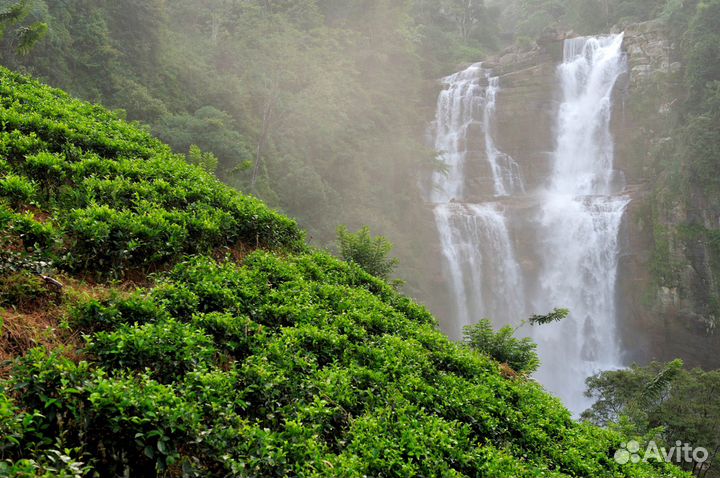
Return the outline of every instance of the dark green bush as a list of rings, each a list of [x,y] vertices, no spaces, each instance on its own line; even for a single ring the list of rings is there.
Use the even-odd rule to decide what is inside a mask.
[[[49,353],[43,348],[39,347],[31,350],[24,356],[19,359],[13,368],[11,379],[7,385],[8,393],[21,397],[23,406],[27,410],[38,410],[41,414],[42,420],[38,425],[43,431],[46,437],[59,437],[62,430],[73,421],[82,406],[75,395],[78,386],[90,376],[89,364],[85,362],[75,363],[63,355],[61,349]],[[55,440],[48,438],[50,443]]]
[[[152,297],[155,303],[160,305],[173,317],[188,321],[199,308],[200,299],[195,293],[180,285],[167,282],[158,285],[152,292]]]
[[[44,200],[48,201],[52,192],[56,190],[64,183],[67,174],[66,169],[66,158],[61,154],[52,154],[45,152],[38,154],[27,156],[25,162],[22,166],[22,170],[39,182],[46,195]]]
[[[265,339],[264,327],[243,316],[235,316],[225,313],[216,313],[200,314],[193,317],[192,324],[200,329],[213,338],[215,343],[220,347],[230,352],[234,358],[241,359],[251,353],[254,347],[261,346]]]
[[[382,236],[371,237],[369,227],[365,226],[355,233],[351,233],[344,225],[337,228],[337,240],[340,251],[341,257],[348,262],[353,262],[357,264],[370,274],[382,279],[388,279],[398,264],[398,260],[393,258],[388,257],[393,247],[392,243]]]
[[[196,404],[179,396],[171,386],[158,384],[146,374],[138,377],[120,377],[112,379],[99,376],[83,386],[81,393],[88,401],[88,409],[83,412],[90,449],[97,451],[102,459],[96,467],[102,476],[116,476],[129,470],[132,476],[150,477],[159,476],[170,466],[183,463],[181,451],[192,452],[194,441],[200,441],[201,422]]]
[[[56,257],[56,246],[58,239],[58,232],[51,221],[38,222],[32,212],[16,213],[8,209],[0,202],[0,256],[0,273],[15,272],[22,270],[31,270],[37,272],[41,272],[49,267]]]
[[[611,458],[623,438],[617,434],[573,422],[568,411],[534,382],[502,378],[494,361],[470,348],[449,342],[428,320],[422,308],[399,298],[389,285],[372,294],[362,275],[323,254],[279,258],[263,252],[251,255],[244,266],[197,257],[186,260],[165,275],[155,292],[78,307],[91,321],[100,317],[116,330],[92,333],[86,354],[97,362],[77,364],[39,350],[17,363],[11,396],[23,410],[42,410],[41,431],[50,439],[63,433],[69,443],[98,458],[92,465],[105,477],[130,471],[133,476],[155,476],[179,466],[191,476],[259,475],[263,476],[484,476],[536,476],[551,470],[556,476],[669,476],[674,470],[646,465],[618,465]],[[26,458],[20,450],[14,450],[11,459]],[[144,325],[123,324],[128,320],[145,321]],[[158,318],[181,311],[174,319]],[[178,309],[169,308],[177,297]]]
[[[49,440],[44,436],[43,415],[37,410],[30,413],[18,409],[14,403],[0,389],[0,472],[2,472],[2,459],[9,456],[21,455],[25,452],[30,452]]]
[[[52,452],[55,442],[50,437],[60,437],[71,446],[80,445],[83,452],[92,458],[93,465],[101,476],[115,476],[129,470],[132,476],[156,476],[181,459],[179,449],[191,447],[192,437],[199,438],[200,423],[197,408],[191,403],[181,398],[172,388],[158,383],[145,374],[134,377],[120,374],[111,379],[101,370],[91,371],[87,362],[74,363],[57,353],[49,354],[39,347],[20,360],[15,368],[9,391],[21,399],[22,404],[44,412],[25,418],[21,415],[26,433],[37,433],[40,439],[20,441],[20,445],[32,445],[32,458],[36,460],[43,455]],[[22,453],[8,453],[5,457],[29,467],[33,464],[21,459]],[[4,417],[2,423],[7,426],[9,418]]]

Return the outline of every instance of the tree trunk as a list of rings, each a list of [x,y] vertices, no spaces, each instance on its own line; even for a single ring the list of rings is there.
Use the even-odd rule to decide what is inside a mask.
[[[259,171],[263,152],[263,148],[270,130],[270,123],[272,115],[273,99],[269,97],[264,108],[262,124],[260,137],[259,137],[256,149],[256,154],[252,177],[251,180],[251,187],[254,191]]]

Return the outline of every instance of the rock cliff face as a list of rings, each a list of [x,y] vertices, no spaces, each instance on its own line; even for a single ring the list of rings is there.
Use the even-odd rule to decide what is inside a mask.
[[[675,57],[674,46],[664,26],[656,21],[626,26],[624,46],[628,59],[628,73],[616,90],[613,130],[616,144],[616,167],[625,179],[627,192],[633,199],[625,216],[622,235],[623,247],[618,280],[618,309],[620,314],[621,334],[628,361],[668,360],[680,356],[690,365],[720,366],[720,357],[708,352],[720,344],[720,334],[713,335],[710,330],[714,320],[710,306],[714,280],[709,262],[711,255],[703,242],[682,240],[680,231],[691,215],[701,209],[688,207],[686,201],[676,201],[679,186],[670,178],[672,165],[662,164],[660,158],[669,140],[669,132],[677,116],[674,106],[681,101],[683,92],[678,86],[682,75],[682,65]],[[556,67],[562,58],[562,38],[523,52],[509,51],[483,63],[500,77],[501,90],[497,98],[495,139],[499,148],[513,157],[521,167],[529,189],[540,186],[547,175],[549,152],[553,150],[553,123],[559,98],[553,97],[557,88]]]
[[[705,241],[691,237],[685,232],[688,224],[695,222],[694,214],[706,216],[709,210],[702,200],[698,201],[692,184],[683,186],[676,171],[683,165],[683,158],[671,158],[667,151],[672,145],[671,130],[678,127],[677,110],[685,93],[682,84],[683,67],[676,57],[676,49],[667,31],[658,23],[646,23],[626,28],[626,48],[630,65],[629,85],[625,98],[625,107],[617,119],[618,166],[625,171],[631,183],[636,185],[636,197],[626,219],[626,255],[620,275],[619,298],[626,349],[635,352],[628,357],[637,360],[683,358],[690,366],[720,367],[720,356],[712,353],[720,344],[720,335],[711,333],[715,319],[713,309],[714,283],[709,246]]]

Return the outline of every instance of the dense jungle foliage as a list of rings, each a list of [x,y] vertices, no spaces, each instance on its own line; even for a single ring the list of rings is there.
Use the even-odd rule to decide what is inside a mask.
[[[700,477],[720,477],[716,459],[720,450],[720,398],[717,393],[720,382],[720,370],[706,371],[698,368],[690,369],[683,368],[681,361],[677,360],[666,364],[654,362],[644,367],[634,365],[628,369],[603,372],[589,379],[587,395],[597,400],[593,406],[583,414],[583,418],[600,426],[616,428],[632,435],[654,439],[659,445],[669,449],[679,443],[691,443],[694,447],[704,447],[708,454],[701,463],[690,460],[678,465]]]
[[[338,224],[345,223],[354,230],[365,224],[404,246],[400,252],[407,277],[420,277],[428,267],[421,258],[424,237],[415,226],[428,220],[418,206],[423,202],[416,184],[418,172],[434,167],[434,154],[424,145],[424,133],[435,90],[435,79],[453,71],[458,64],[481,57],[494,43],[496,13],[479,3],[454,0],[400,2],[393,0],[353,1],[183,0],[54,1],[36,0],[27,3],[30,13],[25,23],[44,22],[50,29],[29,55],[17,54],[13,35],[8,36],[0,49],[4,66],[29,72],[84,99],[99,102],[151,127],[152,132],[178,152],[187,154],[192,145],[219,158],[214,172],[228,185],[254,194],[298,220],[316,244],[331,245]],[[0,7],[16,3],[12,0],[0,0]],[[417,280],[410,281],[410,290],[417,289]]]
[[[652,128],[663,137],[652,154],[655,183],[651,210],[657,286],[677,288],[689,264],[698,274],[693,293],[706,329],[712,331],[720,314],[720,238],[716,220],[720,206],[717,176],[720,115],[720,0],[512,0],[507,2],[444,0],[214,0],[34,1],[21,2],[28,11],[14,18],[2,15],[1,62],[112,110],[84,103],[3,69],[0,73],[0,280],[1,334],[0,363],[0,476],[537,476],[671,476],[682,472],[659,464],[619,465],[611,459],[626,435],[691,440],[714,445],[714,420],[692,423],[696,416],[716,413],[714,372],[682,371],[649,408],[637,406],[644,386],[662,370],[660,365],[603,374],[589,381],[590,393],[601,401],[585,417],[620,433],[573,422],[565,409],[521,373],[441,336],[433,318],[382,280],[310,247],[299,225],[256,199],[233,191],[247,191],[296,218],[315,244],[329,245],[340,222],[354,230],[367,223],[396,242],[410,293],[431,275],[418,177],[438,165],[423,141],[440,77],[498,51],[534,48],[536,38],[568,31],[589,35],[634,22],[654,20],[667,26],[683,68],[667,77],[674,94],[670,121]],[[494,333],[486,322],[474,334],[504,351],[510,342],[520,365],[535,368],[532,344]],[[682,225],[667,218],[678,209],[684,211]],[[671,252],[679,247],[689,252],[686,263]],[[386,277],[396,263],[379,261]],[[18,2],[0,0],[0,10]]]
[[[691,116],[671,126],[691,124],[686,134],[677,134],[677,159],[660,166],[656,176],[665,177],[681,162],[684,181],[712,182],[712,146],[694,146],[713,129],[712,102],[703,100],[706,85],[720,79],[710,65],[716,64],[717,22],[712,21],[715,1],[677,0],[512,0],[507,2],[472,0],[213,0],[145,1],[25,0],[28,16],[13,27],[0,46],[3,65],[31,73],[84,99],[101,103],[147,125],[176,152],[190,155],[191,148],[218,159],[207,164],[228,185],[254,194],[297,219],[316,245],[331,246],[337,224],[345,223],[353,230],[366,225],[404,247],[398,249],[401,275],[407,278],[407,292],[426,297],[435,286],[428,278],[439,265],[428,260],[427,245],[435,240],[434,228],[417,185],[418,178],[438,165],[426,146],[425,131],[433,111],[437,79],[504,49],[533,48],[537,38],[569,31],[593,35],[634,22],[657,20],[669,25],[675,37],[676,57],[690,57],[686,75],[693,92]],[[666,242],[686,241],[691,249],[704,242],[718,243],[716,232],[692,217],[685,228],[667,232],[657,219],[658,281],[672,287],[681,274],[663,250]],[[19,33],[44,25],[48,30],[30,53],[20,48]],[[666,202],[689,203],[689,210],[707,210],[705,203],[718,201],[685,193]],[[0,9],[18,3],[14,0],[0,0]],[[672,107],[681,112],[683,99]],[[661,217],[672,205],[655,212]],[[717,290],[711,302],[719,305]],[[716,253],[711,262],[720,263]]]
[[[3,302],[2,352],[11,352],[0,373],[0,476],[311,476],[396,477],[441,476],[679,476],[682,472],[664,463],[619,464],[611,458],[625,438],[621,434],[571,420],[569,412],[531,379],[503,374],[500,363],[442,335],[430,313],[362,269],[307,247],[296,224],[255,199],[235,193],[140,129],[102,108],[71,99],[68,95],[4,69],[0,70],[0,124],[3,137],[0,188],[4,269],[0,273]]]

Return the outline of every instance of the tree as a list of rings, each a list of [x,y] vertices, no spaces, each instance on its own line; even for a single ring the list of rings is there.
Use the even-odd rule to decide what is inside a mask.
[[[566,318],[569,314],[569,309],[565,308],[556,308],[551,312],[544,315],[532,315],[527,321],[530,325],[541,325],[548,324],[554,322],[558,322]],[[525,325],[525,320],[524,322],[520,325]]]
[[[345,225],[337,227],[337,240],[342,258],[347,261],[356,263],[367,272],[386,281],[394,270],[398,263],[398,259],[388,257],[393,247],[392,243],[382,236],[371,237],[369,226],[365,226],[355,233],[350,232]]]
[[[218,163],[214,169],[221,178],[227,181],[234,179],[236,174],[250,167],[252,155],[247,140],[239,133],[232,117],[227,113],[211,106],[206,106],[199,109],[193,114],[169,114],[162,117],[153,129],[155,134],[168,143],[177,151],[189,151],[194,144],[203,151],[212,152],[217,158]]]
[[[459,32],[460,36],[464,42],[468,42],[474,33],[476,28],[481,24],[486,14],[483,0],[446,0],[441,3],[441,11],[451,18]]]
[[[693,448],[704,447],[709,453],[708,460],[703,463],[680,463],[684,468],[699,477],[720,477],[720,472],[713,462],[720,448],[720,370],[705,371],[698,368],[690,370],[684,369],[679,359],[665,364],[655,362],[645,367],[634,365],[625,370],[605,371],[587,379],[587,396],[595,399],[593,406],[582,414],[582,418],[594,424],[614,428],[620,428],[637,436],[649,436],[658,442],[658,446],[676,447],[676,442],[689,443]]]
[[[188,163],[196,165],[208,173],[215,174],[218,166],[218,158],[211,152],[203,152],[198,146],[194,144],[190,146],[188,154],[186,156]]]
[[[707,0],[700,3],[693,18],[691,19],[686,40],[687,56],[686,83],[690,97],[689,104],[699,112],[703,112],[705,104],[705,98],[710,93],[707,88],[715,81],[720,81],[720,0]]]
[[[31,24],[22,26],[17,26],[13,32],[11,43],[17,53],[21,55],[26,55],[32,50],[33,46],[47,34],[48,30],[48,24],[41,22],[36,22]],[[0,12],[0,39],[3,39],[9,27],[16,26],[26,19],[30,12],[30,4],[29,0],[22,0],[9,6],[4,11]]]
[[[152,73],[160,61],[160,47],[165,25],[165,14],[166,4],[164,0],[116,0],[107,4],[107,23],[116,46],[123,56],[123,61],[133,66],[137,72]]]

